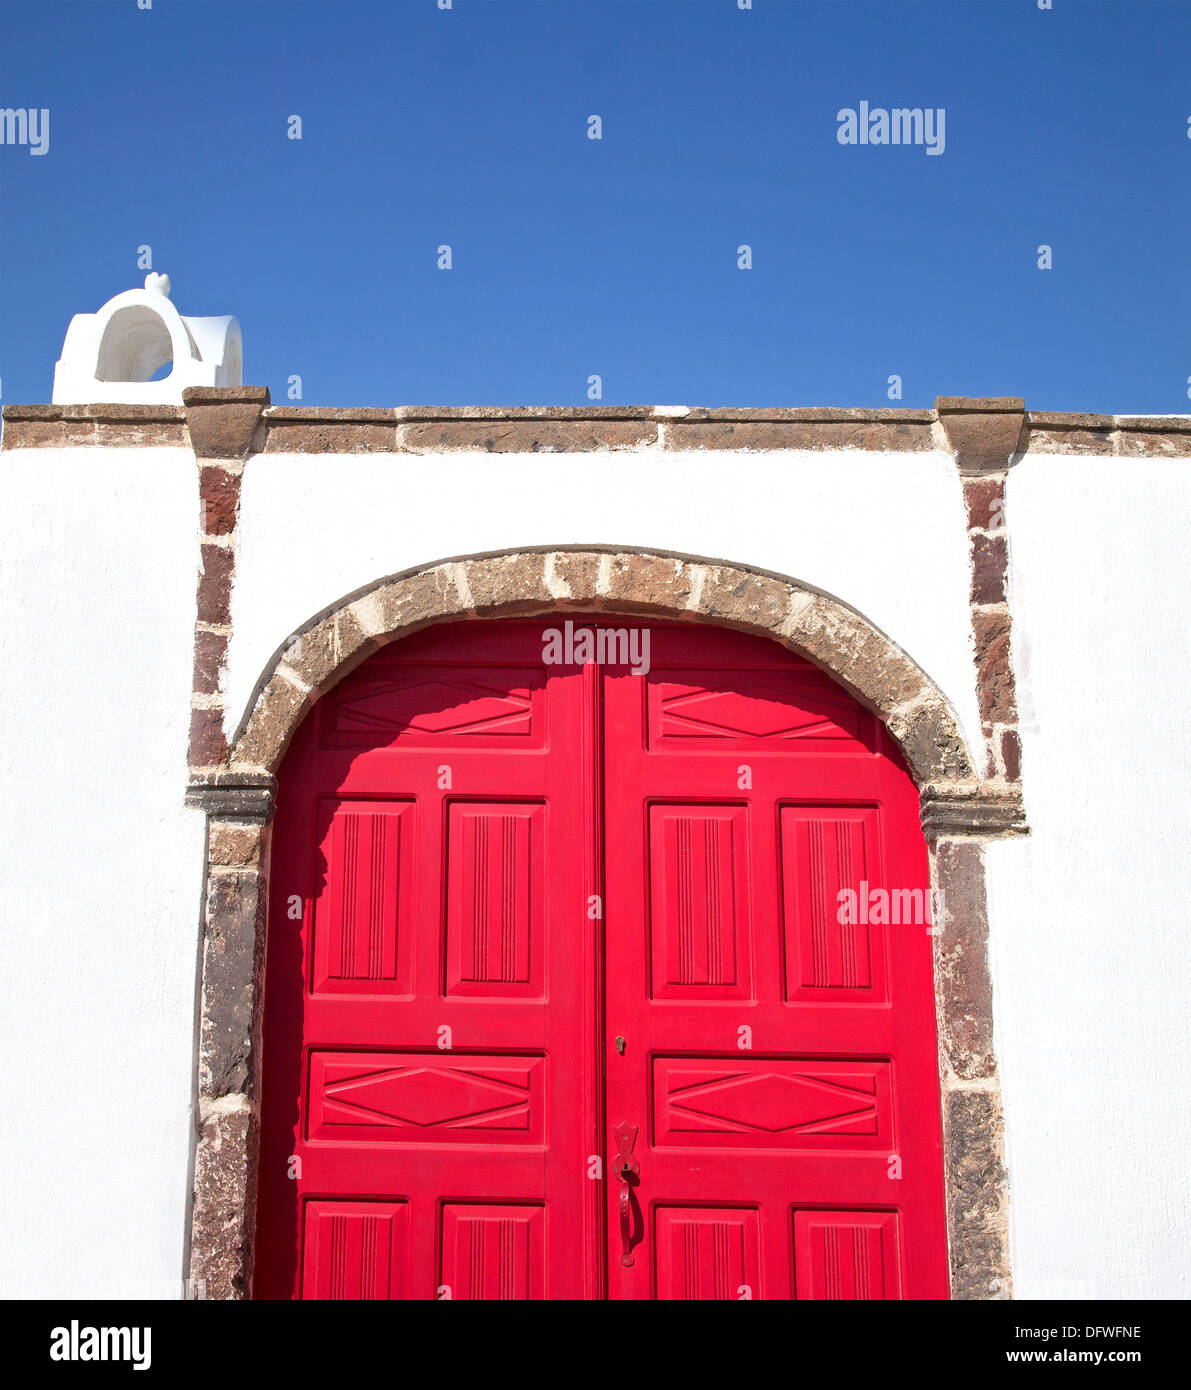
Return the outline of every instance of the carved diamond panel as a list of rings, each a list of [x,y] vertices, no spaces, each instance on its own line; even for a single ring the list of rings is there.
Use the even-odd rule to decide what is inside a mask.
[[[372,746],[391,743],[418,743],[435,746],[461,738],[532,739],[536,734],[535,721],[543,678],[520,670],[486,672],[483,680],[474,680],[443,667],[395,668],[387,678],[348,677],[328,698],[321,732],[326,746]]]
[[[866,1147],[890,1141],[890,1071],[888,1062],[752,1058],[720,1063],[661,1057],[654,1061],[654,1101],[657,1143],[704,1146],[711,1144],[765,1148]]]
[[[703,679],[651,678],[649,693],[649,730],[651,746],[674,741],[719,740],[743,747],[799,742],[826,748],[844,748],[866,738],[870,718],[827,678],[811,672],[783,675],[777,672],[740,673],[710,685]]]
[[[542,1141],[544,1059],[454,1055],[314,1052],[310,1065],[310,1139],[322,1140],[432,1143],[533,1143]]]

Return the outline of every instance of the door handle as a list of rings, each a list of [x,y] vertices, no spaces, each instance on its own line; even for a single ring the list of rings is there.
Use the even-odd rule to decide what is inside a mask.
[[[639,1128],[622,1122],[614,1127],[613,1134],[617,1146],[612,1165],[614,1174],[621,1185],[619,1191],[619,1212],[621,1245],[620,1264],[624,1267],[631,1267],[634,1262],[631,1252],[632,1242],[632,1222],[631,1185],[640,1175],[640,1161],[632,1154]]]

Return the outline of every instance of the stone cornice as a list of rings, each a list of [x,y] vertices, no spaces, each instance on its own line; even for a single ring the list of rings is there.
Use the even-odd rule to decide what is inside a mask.
[[[195,388],[184,407],[116,404],[4,406],[4,450],[89,446],[193,448],[202,458],[238,458],[250,453],[575,452],[633,449],[748,451],[845,449],[921,453],[946,447],[966,473],[1002,469],[1024,453],[1099,455],[1127,458],[1191,457],[1191,415],[1131,416],[1025,411],[1019,398],[940,397],[937,409],[723,408],[664,406],[330,408],[269,405],[266,388]]]

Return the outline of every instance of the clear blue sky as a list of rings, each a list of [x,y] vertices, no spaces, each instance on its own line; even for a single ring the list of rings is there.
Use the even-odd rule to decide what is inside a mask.
[[[590,374],[603,378],[603,404],[887,405],[887,377],[903,377],[903,406],[929,406],[937,394],[1021,394],[1031,408],[1167,414],[1191,410],[1191,3],[1056,0],[1048,13],[1031,0],[756,1],[747,13],[728,0],[456,0],[448,13],[431,0],[154,0],[149,12],[130,0],[0,0],[0,106],[50,109],[50,151],[0,147],[0,373],[5,401],[46,401],[68,319],[143,281],[136,248],[147,242],[182,314],[237,314],[245,335],[245,376],[285,404],[287,377],[300,373],[306,405],[585,404]],[[860,104],[946,108],[946,149],[840,145],[836,112]],[[1054,269],[1037,269],[1037,245],[1053,246]],[[754,269],[737,270],[737,246],[753,247]],[[603,141],[587,139],[589,114],[603,117]],[[453,247],[454,269],[436,268],[439,244]],[[303,140],[286,139],[291,114],[303,117]]]

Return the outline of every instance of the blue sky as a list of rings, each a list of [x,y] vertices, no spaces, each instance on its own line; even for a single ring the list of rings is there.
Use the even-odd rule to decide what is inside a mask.
[[[146,12],[133,0],[0,0],[0,106],[50,109],[49,152],[0,146],[0,373],[5,401],[46,401],[68,319],[143,281],[136,248],[148,244],[182,314],[237,314],[245,336],[245,378],[286,404],[288,377],[299,374],[306,405],[585,405],[590,375],[601,377],[603,404],[889,405],[887,378],[902,377],[902,406],[929,406],[938,394],[1022,395],[1033,409],[1169,414],[1191,410],[1191,3],[1072,0],[932,0],[928,3],[768,0],[590,0],[414,0],[155,0]],[[946,150],[838,143],[837,110],[868,106],[945,108]],[[1037,268],[1038,245],[1053,247],[1053,270]],[[738,245],[752,246],[753,269],[737,269]],[[287,139],[287,117],[302,116],[303,139]],[[439,245],[452,246],[453,269],[436,267]],[[603,140],[587,139],[591,114],[603,118]]]

